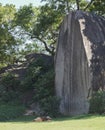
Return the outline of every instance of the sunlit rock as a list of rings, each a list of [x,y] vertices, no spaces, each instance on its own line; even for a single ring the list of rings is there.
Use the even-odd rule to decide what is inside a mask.
[[[55,79],[56,95],[61,99],[60,106],[60,112],[65,115],[75,115],[88,113],[89,109],[88,96],[89,98],[89,91],[92,87],[91,83],[92,79],[92,72],[91,74],[90,69],[92,54],[92,47],[94,47],[101,42],[105,43],[105,19],[101,17],[95,15],[80,11],[75,11],[77,12],[72,12],[66,16],[61,26],[58,41],[56,54],[55,61]]]

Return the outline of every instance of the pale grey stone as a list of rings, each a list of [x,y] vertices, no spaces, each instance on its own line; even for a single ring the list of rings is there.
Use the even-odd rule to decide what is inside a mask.
[[[70,12],[65,18],[61,26],[61,27],[58,40],[57,49],[55,59],[55,81],[56,95],[61,99],[60,106],[60,112],[65,115],[75,115],[88,113],[89,109],[88,96],[89,90],[91,89],[92,85],[91,83],[92,79],[92,74],[90,70],[91,61],[90,63],[90,61],[92,57],[92,51],[91,46],[97,44],[101,42],[105,43],[105,19],[101,17],[97,16],[93,14],[88,14],[90,13],[79,11],[75,11],[77,12]]]

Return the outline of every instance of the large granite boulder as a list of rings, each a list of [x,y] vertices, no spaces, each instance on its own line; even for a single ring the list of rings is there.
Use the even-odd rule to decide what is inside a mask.
[[[92,46],[93,48],[98,45],[97,44],[101,43],[105,44],[105,19],[101,17],[97,16],[93,14],[90,14],[86,12],[78,11],[74,11],[76,12],[70,12],[65,18],[61,26],[61,27],[58,40],[57,48],[55,60],[55,79],[56,95],[61,99],[60,106],[60,112],[65,115],[76,115],[81,114],[88,113],[89,107],[88,99],[89,93],[90,88],[91,90],[92,84],[91,85],[92,78],[92,74],[90,70],[91,61],[90,63],[90,61],[92,57]]]

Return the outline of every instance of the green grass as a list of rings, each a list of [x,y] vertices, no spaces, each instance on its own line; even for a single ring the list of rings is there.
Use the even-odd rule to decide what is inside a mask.
[[[49,122],[35,122],[31,121],[35,118],[33,116],[31,117],[23,117],[13,120],[12,120],[8,122],[1,122],[0,125],[0,130],[105,130],[105,116],[97,115],[88,115],[86,116],[82,115],[84,116],[70,117],[66,117],[54,119],[53,121]]]

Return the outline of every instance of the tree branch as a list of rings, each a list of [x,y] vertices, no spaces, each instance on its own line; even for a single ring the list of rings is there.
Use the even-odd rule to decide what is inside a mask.
[[[71,12],[70,11],[69,3],[70,2],[66,1],[67,13]]]
[[[90,7],[94,0],[91,0],[84,9],[85,12],[89,7]]]
[[[79,10],[80,9],[79,4],[79,0],[76,0],[77,10]]]
[[[21,32],[20,35],[25,34],[31,37],[32,38],[38,39],[41,43],[43,43],[44,46],[47,52],[49,52],[53,57],[54,53],[55,48],[51,47],[51,49],[49,48],[47,44],[43,39],[44,38],[40,38],[39,36],[32,35],[31,33],[27,32]],[[53,40],[54,40],[54,39],[53,38]]]
[[[54,55],[54,54],[53,50],[55,49],[52,49],[52,50],[48,47],[46,42],[41,38],[39,37],[35,36],[31,38],[36,38],[37,39],[43,43],[46,50],[48,52],[52,55]]]

